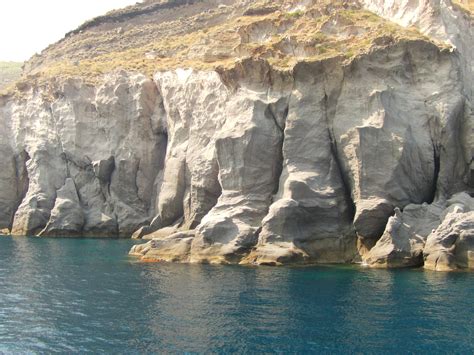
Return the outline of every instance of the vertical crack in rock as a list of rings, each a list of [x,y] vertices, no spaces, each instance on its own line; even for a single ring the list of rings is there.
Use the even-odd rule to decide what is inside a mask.
[[[163,100],[163,96],[158,83],[154,78],[153,83],[156,95],[155,108],[153,115],[150,115],[150,122],[157,139],[156,151],[158,155],[157,166],[157,174],[154,179],[153,184],[153,190],[151,198],[151,210],[153,214],[153,218],[149,225],[144,226],[136,231],[132,237],[135,239],[139,239],[145,236],[153,233],[163,227],[162,217],[160,213],[160,194],[164,181],[164,177],[167,167],[167,157],[169,153],[170,145],[170,134],[167,122],[168,113]]]
[[[452,100],[449,103],[449,109],[442,113],[445,124],[441,132],[440,139],[440,146],[439,151],[440,163],[437,184],[437,192],[436,197],[445,200],[454,194],[463,191],[467,190],[467,184],[464,180],[468,171],[469,167],[464,156],[465,149],[462,145],[462,130],[464,125],[465,115],[465,99],[458,96],[457,100]]]
[[[146,207],[140,198],[139,193],[138,186],[136,182],[139,171],[139,159],[135,157],[125,159],[119,159],[116,163],[116,167],[111,177],[111,196],[114,207],[114,212],[118,218],[119,237],[125,238],[131,236],[136,230],[149,222],[149,217],[147,214]]]
[[[294,81],[284,135],[284,173],[281,177],[279,191],[262,223],[262,228],[257,246],[242,263],[250,263],[275,265],[287,263],[331,263],[352,260],[355,253],[355,241],[352,230],[352,223],[345,200],[345,190],[331,148],[331,140],[328,128],[327,110],[324,95],[322,78],[330,63],[304,63],[299,65],[294,72]]]
[[[286,124],[286,120],[289,112],[289,102],[290,98],[280,98],[277,102],[269,104],[265,110],[264,115],[269,119],[273,120],[277,128],[281,133],[281,141],[278,152],[275,175],[276,179],[275,187],[273,191],[273,195],[279,192],[280,186],[280,178],[283,171],[284,156],[283,151],[284,141],[285,137],[284,133]]]
[[[285,128],[285,124],[289,109],[288,104],[289,98],[281,98],[274,103],[269,104],[265,110],[264,114],[266,118],[273,120],[277,128],[283,133]]]
[[[135,239],[140,239],[157,231],[164,226],[159,210],[159,206],[160,192],[162,188],[165,168],[166,168],[166,159],[168,151],[169,137],[165,126],[163,130],[159,132],[154,132],[158,134],[158,141],[157,148],[158,153],[157,170],[157,174],[154,179],[149,212],[153,217],[150,223],[141,227],[133,233],[132,238]]]
[[[329,99],[327,94],[325,91],[324,96],[324,102],[325,118],[329,137],[330,141],[330,147],[332,156],[337,166],[338,173],[342,181],[345,193],[345,198],[349,208],[349,213],[353,222],[355,214],[356,208],[355,203],[352,197],[352,193],[349,181],[348,180],[347,174],[344,173],[344,168],[340,159],[338,150],[337,143],[329,116]]]
[[[16,185],[16,194],[17,198],[15,206],[13,213],[11,217],[11,223],[9,227],[10,231],[12,229],[15,215],[19,207],[27,194],[29,186],[29,180],[28,171],[26,166],[27,162],[31,159],[27,151],[25,149],[15,157],[15,163]]]
[[[324,105],[323,103],[326,125],[330,142],[330,147],[333,158],[337,166],[338,172],[344,188],[346,202],[349,208],[349,214],[352,221],[354,221],[356,210],[356,205],[353,196],[353,186],[351,186],[349,175],[343,162],[341,159],[342,155],[339,149],[337,139],[334,130],[334,121],[336,113],[336,108],[342,93],[344,83],[346,79],[346,70],[343,68],[340,72],[340,78],[336,74],[335,79],[329,75],[330,71],[325,71],[324,76]]]
[[[281,143],[279,148],[275,174],[276,179],[275,183],[275,187],[272,193],[273,195],[277,194],[280,189],[280,179],[283,171],[284,159],[283,149],[284,143],[284,131],[282,131],[282,136]]]
[[[434,171],[433,173],[434,175],[433,183],[431,191],[431,198],[427,202],[430,204],[434,202],[436,200],[437,196],[438,185],[440,172],[440,155],[438,146],[433,142],[432,141],[433,147]]]
[[[183,205],[186,187],[185,180],[185,175],[186,165],[185,161],[178,158],[168,157],[165,167],[165,174],[159,196],[159,210],[161,221],[161,226],[165,227],[170,225],[184,215]]]
[[[111,155],[108,159],[99,161],[91,162],[91,166],[93,171],[96,178],[100,181],[102,194],[105,200],[110,199],[110,195],[111,193],[110,188],[112,175],[116,168],[115,161],[115,157]]]
[[[159,192],[163,181],[163,173],[165,169],[166,165],[166,158],[168,150],[169,140],[169,136],[167,132],[168,131],[164,131],[159,134],[158,139],[159,143],[157,145],[158,157],[157,167],[158,165],[158,170],[157,174],[154,179],[153,187],[153,191],[151,200],[153,213],[156,215],[158,214],[157,205],[157,200],[159,196]]]

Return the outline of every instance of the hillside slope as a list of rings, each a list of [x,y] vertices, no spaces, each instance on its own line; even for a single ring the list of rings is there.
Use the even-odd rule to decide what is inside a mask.
[[[267,59],[276,67],[291,68],[300,60],[314,60],[342,56],[349,59],[371,48],[374,40],[396,41],[402,39],[426,39],[414,29],[406,30],[363,10],[355,1],[315,1],[303,11],[301,5],[293,1],[204,0],[186,1],[172,1],[164,2],[151,1],[114,12],[86,23],[78,29],[69,33],[63,40],[47,48],[43,53],[32,58],[26,65],[26,73],[46,78],[78,75],[93,81],[102,74],[118,69],[137,71],[151,75],[159,70],[186,67],[201,69],[230,68],[237,61],[249,57]]]
[[[6,87],[13,82],[17,80],[21,77],[23,63],[13,62],[0,62],[0,90],[1,90]]]

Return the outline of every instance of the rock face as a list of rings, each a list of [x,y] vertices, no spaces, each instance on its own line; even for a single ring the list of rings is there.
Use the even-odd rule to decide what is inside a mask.
[[[365,262],[374,267],[391,267],[420,266],[424,264],[427,269],[448,270],[460,267],[469,267],[468,256],[472,246],[467,242],[460,242],[465,250],[463,260],[456,265],[455,240],[446,241],[448,235],[464,234],[462,240],[469,240],[469,224],[473,217],[465,213],[472,210],[468,195],[462,194],[446,202],[446,199],[452,195],[453,191],[446,191],[446,186],[458,185],[454,180],[446,184],[443,180],[449,177],[449,171],[442,175],[442,163],[436,191],[436,201],[431,205],[410,205],[390,219],[383,236],[365,257]],[[463,158],[468,167],[464,182],[472,188],[474,181],[474,110],[474,98],[473,94],[474,80],[474,54],[472,44],[474,37],[473,16],[452,1],[426,1],[422,2],[402,1],[394,7],[391,3],[374,0],[363,0],[364,7],[403,26],[415,26],[428,36],[452,44],[455,50],[454,54],[462,74],[463,92],[466,99],[464,103],[464,119],[459,122],[461,129],[455,139],[462,140],[464,144],[448,153],[460,162]],[[447,211],[455,205],[459,213],[446,217]],[[442,245],[451,248],[450,255],[445,248],[441,253]],[[461,186],[454,190],[462,190]]]
[[[474,269],[474,212],[462,213],[456,211],[452,214],[448,215],[441,225],[429,237],[425,249],[425,268],[438,271],[450,271],[459,268],[465,268]]]
[[[430,232],[439,225],[442,208],[435,205],[407,205],[402,213],[398,208],[395,211],[395,216],[389,218],[386,228],[382,236],[375,245],[365,257],[365,262],[372,267],[386,267],[391,268],[402,267],[419,266],[423,265],[423,251],[426,239]]]
[[[465,241],[461,242],[466,244],[460,249],[465,248],[465,258],[473,248],[469,243],[470,223],[474,222],[472,212],[474,205],[474,199],[465,193],[455,194],[450,200],[445,202],[439,201],[430,205],[426,204],[420,205],[409,205],[401,212],[397,208],[395,215],[390,218],[384,233],[377,243],[365,256],[365,262],[372,267],[394,268],[401,267],[420,266],[424,265],[428,268],[440,270],[448,267],[446,258],[437,265],[440,253],[446,256],[440,251],[444,242],[449,244],[452,260],[456,254],[454,245],[456,239],[455,235],[462,234]],[[460,263],[461,267],[469,267],[469,262],[465,261]],[[450,269],[456,268],[455,262],[451,261]],[[447,252],[449,248],[447,247],[442,251]]]
[[[464,111],[465,117],[459,139],[465,140],[464,150],[457,153],[459,160],[463,157],[470,166],[470,172],[468,178],[470,186],[474,185],[474,48],[472,44],[474,40],[474,15],[459,5],[460,1],[429,0],[421,1],[399,0],[396,5],[392,2],[377,0],[361,0],[363,6],[373,12],[405,27],[414,26],[428,36],[452,45],[454,57],[462,74],[463,92],[466,98]],[[472,10],[472,5],[469,5]]]
[[[474,198],[470,198],[465,194],[461,194],[453,197],[449,202],[450,206],[443,214],[443,219],[441,224],[428,236],[424,252],[424,268],[439,271],[449,271],[461,268],[474,269]]]
[[[361,261],[372,267],[422,266],[438,270],[473,267],[472,198],[466,191],[472,188],[472,136],[466,133],[473,128],[468,66],[470,48],[461,47],[455,52],[422,38],[377,37],[365,51],[349,59],[342,54],[316,58],[300,43],[277,44],[282,51],[294,45],[296,63],[289,68],[272,64],[271,58],[239,57],[232,66],[200,69],[182,68],[156,71],[152,78],[122,70],[105,75],[96,83],[87,83],[79,77],[27,88],[19,99],[12,96],[0,99],[0,229],[7,228],[15,235],[114,237],[129,237],[151,239],[148,243],[135,246],[130,253],[145,260],[203,263],[274,265],[320,263],[347,263]],[[234,50],[246,54],[248,43],[266,43],[280,31],[309,16],[322,17],[321,8],[287,1],[275,7],[250,7],[241,2],[235,9],[250,11],[247,17],[287,10],[278,29],[268,18],[237,30],[243,44]],[[365,32],[347,17],[331,14],[331,3],[324,8],[332,20],[320,24],[325,35],[353,37]],[[379,1],[365,1],[363,5],[404,25],[413,23],[429,34],[427,20],[405,21]],[[360,4],[350,2],[351,11],[363,11]]]
[[[204,214],[193,235],[178,232],[168,237],[159,236],[138,252],[148,259],[189,262],[279,264],[321,262],[350,262],[357,256],[356,238],[377,240],[383,233],[388,219],[396,208],[406,208],[412,219],[418,218],[412,203],[432,202],[437,190],[450,191],[468,170],[440,153],[442,149],[456,151],[457,140],[447,140],[444,135],[457,134],[444,124],[455,126],[463,120],[463,101],[459,82],[448,79],[457,72],[447,53],[439,53],[435,47],[421,43],[408,43],[375,52],[345,68],[336,61],[298,65],[291,76],[274,70],[271,74],[276,83],[270,84],[266,78],[260,76],[262,63],[244,63],[244,79],[250,76],[255,79],[250,83],[242,81],[230,90],[225,87],[217,74],[187,72],[186,89],[179,86],[174,97],[167,96],[169,82],[179,83],[180,72],[171,80],[161,74],[155,77],[164,96],[165,111],[174,113],[179,110],[179,119],[189,119],[175,128],[190,127],[184,141],[176,141],[177,135],[170,130],[176,119],[168,122],[170,142],[166,160],[174,161],[165,171],[163,181],[167,181],[168,168],[175,179],[166,185],[166,198],[160,202],[159,211],[178,211],[171,218],[162,214],[160,228],[184,215],[183,230],[193,229],[194,216]],[[192,193],[202,186],[220,186],[222,192],[212,209],[199,213],[202,203],[192,201],[194,196],[218,196],[207,189],[200,193]],[[222,113],[202,119],[201,103],[218,99]],[[192,88],[205,74],[207,79],[199,92],[194,95]],[[176,160],[185,161],[188,178],[183,178]],[[419,249],[415,253],[418,260],[422,255]],[[378,66],[383,73],[371,71]],[[187,95],[186,103],[181,100],[181,95]],[[205,123],[207,130],[196,126]],[[412,62],[407,67],[407,55]]]
[[[78,79],[64,82],[54,98],[46,98],[44,92],[32,92],[22,101],[8,101],[2,105],[1,117],[5,135],[4,146],[1,193],[3,203],[8,205],[3,209],[2,226],[9,227],[14,235],[49,234],[53,230],[62,235],[70,234],[92,236],[119,236],[128,237],[141,226],[150,222],[155,212],[155,181],[163,167],[167,141],[164,131],[156,85],[150,80],[141,75],[130,75],[126,73],[118,73],[108,77],[104,84],[97,87],[84,86]],[[73,225],[65,228],[72,208],[74,215],[80,209],[84,216],[75,218]]]
[[[56,200],[50,216],[49,221],[44,230],[39,233],[40,236],[59,236],[63,235],[70,236],[80,235],[84,222],[84,215],[82,210],[74,181],[70,178],[67,178],[63,187],[57,191]]]

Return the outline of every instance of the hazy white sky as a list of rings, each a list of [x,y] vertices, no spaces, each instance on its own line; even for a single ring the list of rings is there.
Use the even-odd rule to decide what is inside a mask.
[[[68,32],[74,29],[90,18],[103,14],[112,9],[134,4],[139,0],[0,0],[0,61],[24,61],[37,52],[41,52],[44,48],[60,39]]]

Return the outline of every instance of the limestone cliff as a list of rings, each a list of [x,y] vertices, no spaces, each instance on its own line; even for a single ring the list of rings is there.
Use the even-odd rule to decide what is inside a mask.
[[[375,267],[426,266],[438,270],[473,267],[472,201],[473,177],[472,48],[472,13],[449,1],[389,2],[367,1],[226,1],[151,1],[92,20],[26,64],[27,75],[14,92],[0,98],[1,165],[0,170],[0,226],[15,235],[114,237],[119,236],[152,239],[133,248],[131,253],[147,260],[280,265],[290,263],[345,263],[361,261]]]

